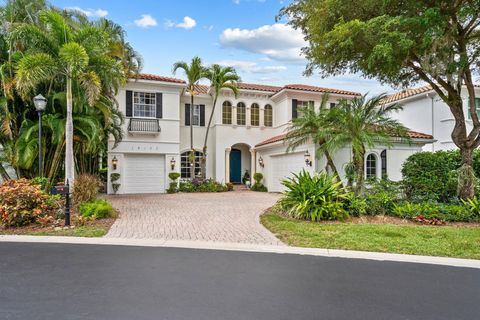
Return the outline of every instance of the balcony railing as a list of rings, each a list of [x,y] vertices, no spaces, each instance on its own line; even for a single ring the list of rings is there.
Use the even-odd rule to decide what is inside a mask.
[[[160,132],[161,130],[158,119],[152,119],[134,118],[130,118],[128,128],[129,133],[130,132],[141,133],[146,133],[155,134]]]

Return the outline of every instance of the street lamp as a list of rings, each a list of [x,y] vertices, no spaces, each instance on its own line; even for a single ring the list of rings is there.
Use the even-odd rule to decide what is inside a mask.
[[[43,177],[42,155],[42,113],[46,108],[47,102],[46,98],[40,94],[33,98],[33,101],[39,117],[39,135],[38,139],[39,151],[39,158],[38,162],[39,170],[39,177]]]

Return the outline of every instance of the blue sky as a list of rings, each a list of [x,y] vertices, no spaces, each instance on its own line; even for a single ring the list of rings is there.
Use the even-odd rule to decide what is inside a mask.
[[[207,63],[219,63],[236,67],[244,82],[248,82],[279,85],[290,83],[302,83],[371,93],[392,92],[391,87],[383,87],[375,80],[366,80],[356,75],[348,75],[322,79],[317,75],[306,78],[302,75],[306,62],[299,54],[300,49],[304,44],[301,33],[292,29],[283,22],[274,22],[280,8],[290,1],[284,0],[180,0],[173,1],[147,0],[126,1],[110,0],[99,1],[87,0],[53,0],[51,4],[63,8],[76,8],[82,10],[93,19],[104,16],[123,26],[127,33],[128,40],[144,59],[143,72],[171,76],[171,67],[174,62],[181,60],[187,61],[197,54]],[[183,77],[180,72],[176,77]]]

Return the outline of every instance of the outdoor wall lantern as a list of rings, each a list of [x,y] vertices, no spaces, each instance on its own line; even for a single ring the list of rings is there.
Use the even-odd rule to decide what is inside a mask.
[[[113,170],[116,170],[117,168],[118,162],[118,160],[115,155],[112,159],[112,166]]]
[[[170,161],[171,168],[172,172],[175,168],[176,161],[174,157],[172,157]]]
[[[304,155],[304,157],[306,165],[311,167],[312,165],[311,155],[310,154],[308,150],[307,149]]]
[[[264,166],[264,161],[262,157],[260,156],[258,160],[259,165],[263,168]]]

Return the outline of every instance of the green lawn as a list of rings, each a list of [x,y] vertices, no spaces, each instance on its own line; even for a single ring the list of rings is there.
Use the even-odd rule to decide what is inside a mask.
[[[108,231],[110,226],[102,225],[87,225],[83,226],[79,226],[72,229],[63,230],[54,231],[56,230],[40,231],[33,231],[17,233],[13,230],[0,230],[0,235],[19,234],[24,235],[47,236],[63,236],[86,237],[101,237],[105,235]]]
[[[466,258],[480,259],[480,228],[468,227],[436,226],[377,224],[356,224],[352,223],[330,224],[325,224],[294,220],[272,213],[267,213],[261,217],[262,224],[276,235],[280,240],[289,245],[303,247],[341,249],[382,252]]]

